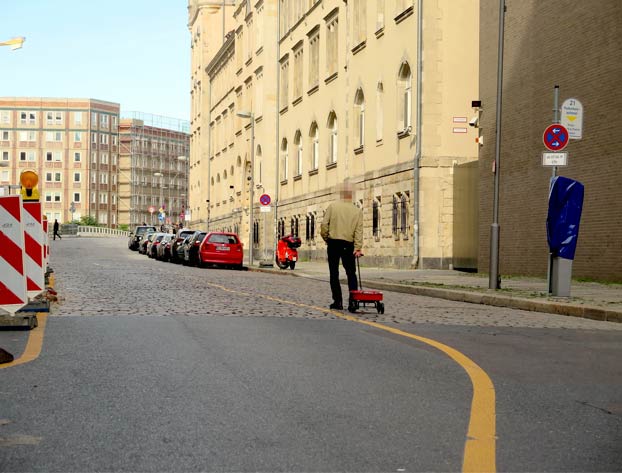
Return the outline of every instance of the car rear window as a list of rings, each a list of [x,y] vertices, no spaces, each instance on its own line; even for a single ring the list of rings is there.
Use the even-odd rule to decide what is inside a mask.
[[[211,243],[238,244],[237,238],[233,235],[213,234],[215,235],[211,235],[208,241]]]
[[[184,238],[188,236],[190,236],[194,234],[194,231],[190,230],[191,231],[182,231],[179,235],[180,238]]]
[[[136,231],[137,236],[138,235],[141,235],[147,232],[155,231],[156,230],[155,227],[138,227]]]

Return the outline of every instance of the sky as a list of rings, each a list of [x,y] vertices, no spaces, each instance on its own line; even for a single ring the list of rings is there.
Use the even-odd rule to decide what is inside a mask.
[[[122,114],[135,111],[186,120],[190,120],[190,34],[188,30],[187,0],[0,0],[0,42],[19,36],[27,37],[23,48],[13,51],[7,46],[0,47],[0,96],[55,97],[90,98],[120,103]]]

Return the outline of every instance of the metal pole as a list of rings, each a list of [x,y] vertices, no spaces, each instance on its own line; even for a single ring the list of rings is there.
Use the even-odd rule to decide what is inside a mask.
[[[254,113],[251,113],[250,120],[251,118],[251,150],[250,173],[250,181],[249,204],[249,267],[252,267],[253,263],[253,237],[254,235],[253,218],[254,190],[254,141],[255,135],[254,130],[255,124]]]
[[[553,294],[553,289],[552,285],[553,283],[553,255],[550,251],[549,253],[547,269],[547,282],[548,294]],[[555,84],[554,88],[553,107],[553,124],[559,123],[559,86]],[[557,173],[557,166],[552,166],[552,174],[549,189],[552,184],[552,180],[556,177]]]
[[[500,289],[499,262],[499,235],[500,231],[499,222],[499,189],[500,167],[501,130],[502,108],[503,66],[504,28],[505,0],[499,0],[499,27],[498,50],[497,90],[496,113],[496,132],[494,182],[493,207],[493,221],[491,225],[490,255],[489,286],[490,289]]]

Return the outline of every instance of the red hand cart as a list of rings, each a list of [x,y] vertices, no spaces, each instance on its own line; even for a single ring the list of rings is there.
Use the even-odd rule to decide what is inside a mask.
[[[376,309],[379,314],[384,314],[383,292],[372,290],[363,290],[360,272],[359,258],[356,258],[358,277],[359,290],[354,290],[350,291],[350,302],[348,310],[353,313],[362,306],[371,305],[375,306]]]

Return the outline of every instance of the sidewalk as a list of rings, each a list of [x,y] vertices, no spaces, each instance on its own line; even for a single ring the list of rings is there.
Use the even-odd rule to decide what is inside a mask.
[[[512,277],[502,278],[500,291],[488,289],[488,276],[451,270],[401,270],[361,266],[361,276],[364,288],[407,293],[459,301],[571,316],[622,323],[622,284],[604,284],[589,282],[572,282],[570,298],[550,297],[547,292],[547,280],[538,278],[518,278]],[[257,261],[250,270],[277,273],[285,275],[317,279],[329,281],[328,267],[326,262],[308,262],[300,261],[293,270],[281,270],[277,267],[260,267]],[[342,282],[345,282],[345,273],[341,267]]]

